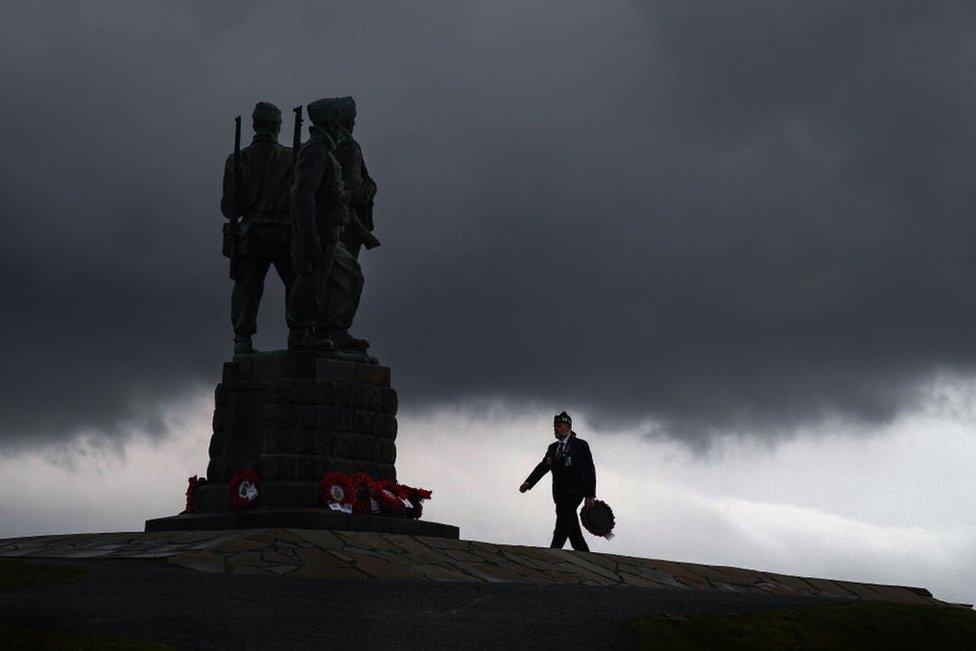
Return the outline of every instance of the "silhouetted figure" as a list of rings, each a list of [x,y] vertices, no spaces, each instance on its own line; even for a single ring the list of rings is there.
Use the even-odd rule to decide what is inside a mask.
[[[231,275],[235,282],[232,294],[231,315],[235,338],[234,354],[254,353],[251,338],[257,329],[256,319],[263,292],[265,277],[270,266],[274,266],[286,289],[286,313],[289,329],[300,328],[294,304],[294,272],[291,253],[291,223],[288,207],[288,191],[291,178],[291,149],[276,142],[281,125],[281,113],[277,107],[267,102],[259,102],[252,113],[254,136],[251,144],[240,150],[237,181],[234,172],[234,154],[229,155],[225,165],[221,211],[232,222],[240,219],[232,247]]]
[[[569,415],[564,411],[554,417],[554,431],[557,441],[549,446],[543,459],[518,489],[523,493],[529,490],[548,472],[552,471],[552,493],[556,508],[556,519],[551,548],[562,548],[568,538],[574,550],[590,551],[583,537],[577,513],[581,503],[585,500],[587,506],[591,506],[595,500],[596,475],[592,457],[588,444],[571,430],[572,421]]]
[[[350,336],[349,331],[359,306],[364,282],[364,277],[358,259],[363,243],[362,234],[354,228],[344,227],[340,235],[335,255],[335,261],[331,274],[324,313],[324,326],[327,330],[329,339],[339,348],[368,348],[368,341]],[[339,126],[334,154],[340,165],[344,187],[347,194],[350,217],[356,219],[367,231],[372,232],[374,227],[372,213],[373,202],[376,192],[376,184],[369,175],[364,161],[361,147],[352,135],[355,123],[356,107],[352,97],[339,98]]]
[[[307,107],[308,116],[313,125],[309,128],[309,139],[303,143],[299,152],[290,194],[290,206],[296,230],[295,260],[297,277],[295,282],[301,291],[305,328],[301,336],[289,337],[289,348],[297,348],[326,344],[328,332],[322,317],[327,300],[329,278],[335,261],[335,250],[339,240],[340,229],[348,220],[348,200],[341,177],[341,167],[335,157],[335,141],[340,127],[338,98],[326,98],[310,103]]]

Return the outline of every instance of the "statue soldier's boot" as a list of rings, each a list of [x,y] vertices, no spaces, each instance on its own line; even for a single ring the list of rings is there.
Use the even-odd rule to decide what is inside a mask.
[[[314,330],[305,330],[303,331],[291,330],[288,336],[288,350],[321,351],[332,350],[334,347],[332,340],[322,338],[317,335]]]
[[[239,355],[252,354],[257,352],[252,345],[252,340],[250,335],[235,335],[234,342],[234,355]]]
[[[356,338],[352,336],[345,330],[338,330],[332,332],[329,337],[332,341],[337,349],[356,350],[364,350],[369,348],[370,345],[367,339]]]

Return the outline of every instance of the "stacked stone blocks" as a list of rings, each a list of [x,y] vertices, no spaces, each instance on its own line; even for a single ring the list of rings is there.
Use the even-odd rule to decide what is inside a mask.
[[[247,467],[254,468],[262,482],[303,482],[306,495],[327,471],[365,472],[377,479],[395,480],[397,394],[390,386],[389,369],[375,364],[361,364],[283,353],[225,363],[223,380],[216,388],[213,428],[207,477],[210,484],[226,483],[238,469]],[[205,498],[200,506],[207,510],[215,509],[216,501]]]

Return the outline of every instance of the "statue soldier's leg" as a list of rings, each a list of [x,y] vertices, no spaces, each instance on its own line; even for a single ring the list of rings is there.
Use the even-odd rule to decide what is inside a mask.
[[[334,226],[332,228],[319,228],[321,248],[322,252],[316,268],[316,302],[315,325],[316,336],[325,339],[328,335],[328,318],[327,309],[331,287],[330,282],[335,265],[336,251],[338,243],[338,228]]]
[[[334,251],[337,234],[326,230],[320,239],[321,251],[316,260],[300,254],[301,240],[297,236],[292,246],[297,247],[291,256],[294,275],[288,291],[286,301],[287,319],[289,327],[288,349],[329,349],[333,346],[325,337],[325,333],[318,333],[316,329],[321,308],[325,301],[325,287],[334,256]]]
[[[260,256],[247,256],[240,259],[238,276],[232,292],[231,309],[231,315],[235,338],[234,354],[245,354],[254,352],[251,341],[251,337],[257,330],[256,319],[263,292],[264,280],[271,263],[268,258]]]
[[[364,283],[364,278],[361,267],[356,259],[344,244],[340,243],[336,248],[335,260],[331,276],[326,308],[326,318],[329,338],[333,341],[337,348],[367,348],[369,344],[366,340],[353,338],[348,332],[358,311]]]
[[[314,325],[315,312],[316,280],[314,272],[310,269],[301,269],[295,273],[286,298],[286,319],[289,327],[288,344],[288,349],[299,349],[313,347],[312,332]]]
[[[285,304],[286,322],[290,333],[303,330],[307,328],[296,315],[295,308],[292,304],[295,299],[295,294],[292,289],[297,277],[290,247],[284,243],[275,249],[274,256],[271,261],[285,289]]]

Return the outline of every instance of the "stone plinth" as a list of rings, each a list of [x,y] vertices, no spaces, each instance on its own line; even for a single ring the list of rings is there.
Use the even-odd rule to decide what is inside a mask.
[[[442,538],[459,539],[459,527],[440,523],[377,515],[355,514],[349,515],[317,507],[298,508],[294,507],[264,507],[219,513],[187,513],[176,516],[146,521],[146,531],[186,531],[285,528],[320,529],[395,534],[418,535]]]
[[[344,359],[281,351],[240,357],[224,365],[222,381],[217,387],[206,484],[198,487],[194,495],[194,512],[146,521],[146,531],[235,529],[240,528],[291,527],[383,532],[458,538],[457,527],[391,516],[349,515],[333,512],[323,507],[318,483],[327,471],[365,472],[376,479],[395,480],[397,395],[390,385],[390,370],[362,354]],[[250,508],[238,510],[230,505],[228,482],[236,472],[249,467],[259,478],[259,498]]]
[[[217,386],[209,463],[207,477],[210,482],[226,482],[238,469],[253,468],[263,482],[317,482],[327,471],[366,472],[375,478],[395,480],[397,394],[390,386],[390,369],[379,365],[347,362],[281,352],[225,363],[222,383]],[[201,491],[199,507],[206,510],[222,510],[228,507],[209,497],[214,487]]]

